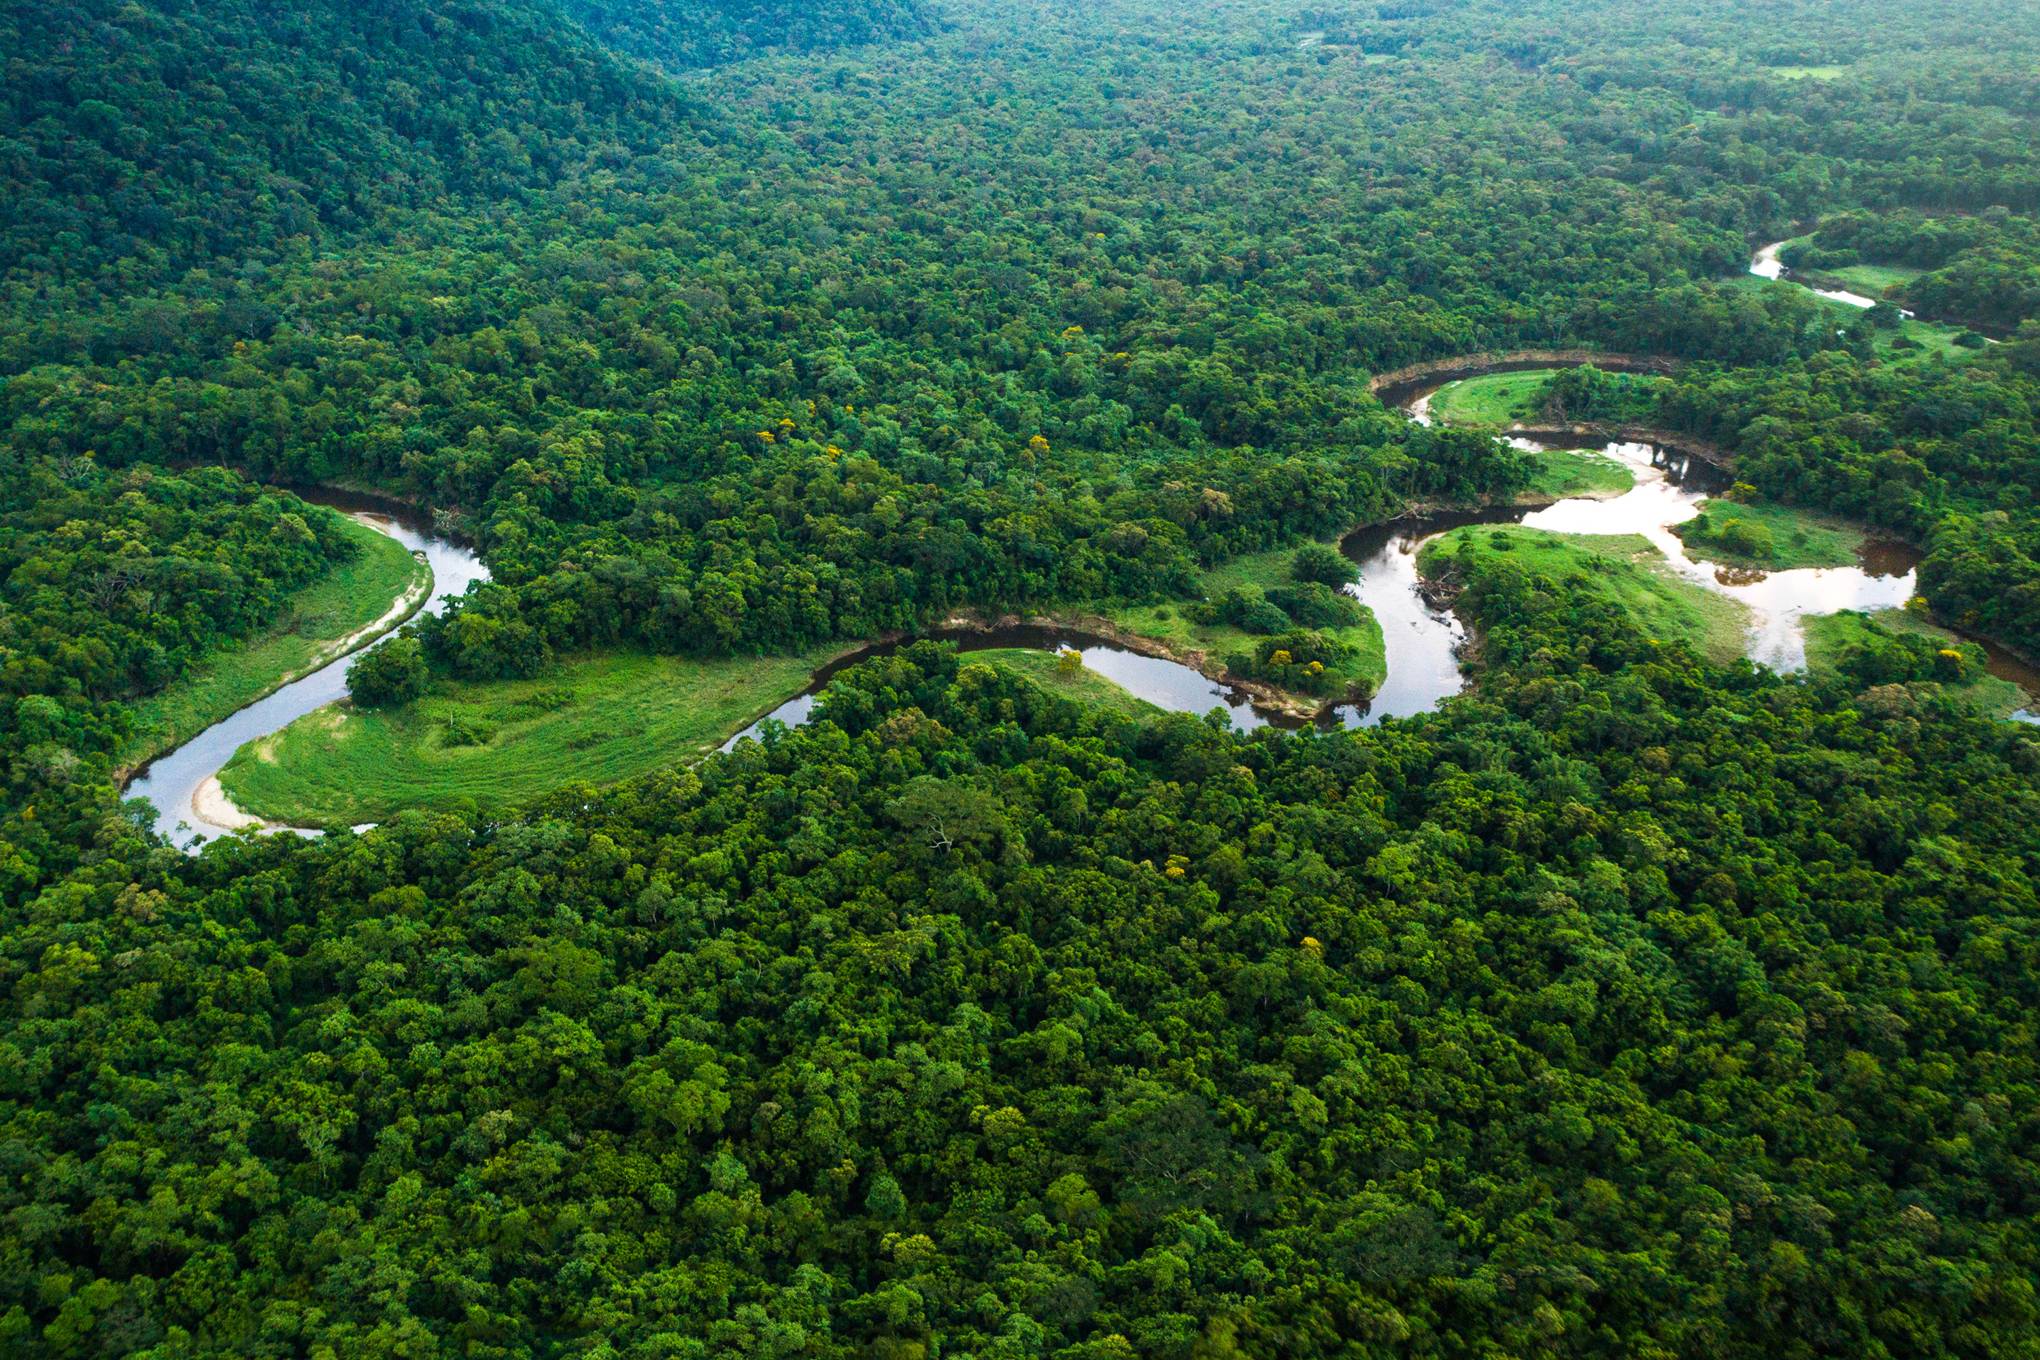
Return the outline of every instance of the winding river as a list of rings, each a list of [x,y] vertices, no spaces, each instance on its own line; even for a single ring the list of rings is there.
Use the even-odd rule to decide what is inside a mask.
[[[1876,305],[1879,299],[1846,290],[1818,288],[1789,277],[1789,270],[1780,257],[1781,250],[1790,242],[1777,242],[1763,247],[1755,253],[1748,271],[1758,277],[1774,281],[1783,280],[1795,283],[1826,299],[1866,310]],[[1913,312],[1901,310],[1902,316],[1911,317]]]
[[[1110,640],[1074,628],[1013,625],[987,629],[935,629],[914,639],[952,642],[962,654],[997,649],[1026,649],[1052,652],[1077,651],[1088,670],[1115,683],[1136,697],[1165,710],[1202,715],[1216,708],[1225,709],[1234,728],[1247,732],[1264,726],[1300,727],[1303,722],[1286,714],[1258,707],[1249,693],[1216,682],[1190,666],[1169,659],[1142,654]],[[909,643],[900,640],[861,648],[815,673],[808,687],[725,741],[720,749],[730,751],[742,740],[760,736],[766,723],[776,721],[795,728],[811,718],[818,695],[837,674],[857,664],[895,652]]]
[[[1780,257],[1781,251],[1790,242],[1779,242],[1761,247],[1753,257],[1748,270],[1751,274],[1764,279],[1788,281],[1826,299],[1860,309],[1869,309],[1882,300],[1844,289],[1822,288],[1794,277]],[[2001,337],[1990,333],[1991,327],[1946,317],[1930,319],[1959,331],[1969,331],[1981,336],[1985,345],[2001,344]],[[1915,311],[1899,308],[1900,316],[1909,319],[1919,319]]]
[[[1509,507],[1421,516],[1357,531],[1341,547],[1359,569],[1359,580],[1346,589],[1372,609],[1383,627],[1389,680],[1369,704],[1337,706],[1331,713],[1346,727],[1427,711],[1464,686],[1457,660],[1464,630],[1450,611],[1432,605],[1420,594],[1416,558],[1422,546],[1437,535],[1468,524],[1513,524],[1573,535],[1639,535],[1658,549],[1676,575],[1736,600],[1748,610],[1750,657],[1783,672],[1804,668],[1803,618],[1810,614],[1898,607],[1913,594],[1916,554],[1903,543],[1867,541],[1855,566],[1762,572],[1744,571],[1694,559],[1671,528],[1699,514],[1701,502],[1724,486],[1725,476],[1703,463],[1645,444],[1616,442],[1603,447],[1602,455],[1623,463],[1635,479],[1631,490],[1607,499],[1568,498],[1540,508]],[[1545,447],[1533,440],[1510,441],[1531,451]]]
[[[1465,631],[1451,612],[1429,605],[1420,592],[1416,556],[1427,540],[1464,524],[1515,523],[1567,534],[1639,534],[1662,552],[1672,572],[1745,605],[1750,622],[1747,652],[1755,660],[1785,673],[1805,668],[1804,617],[1850,610],[1869,611],[1900,606],[1914,594],[1918,552],[1894,540],[1866,540],[1855,566],[1770,572],[1745,571],[1693,559],[1671,528],[1697,515],[1700,503],[1726,480],[1707,465],[1646,444],[1610,443],[1601,452],[1627,465],[1636,480],[1630,492],[1608,499],[1569,499],[1535,510],[1510,508],[1426,515],[1360,530],[1346,538],[1341,548],[1359,568],[1359,580],[1347,590],[1372,608],[1383,629],[1389,678],[1370,703],[1336,705],[1324,717],[1350,727],[1429,710],[1465,684],[1457,662]],[[2040,697],[2040,670],[1985,642],[1990,672]],[[1748,267],[1752,275],[1773,280],[1788,278],[1779,242],[1759,248]],[[1430,424],[1432,398],[1447,382],[1401,394],[1405,413],[1416,423]],[[1810,289],[1825,298],[1867,310],[1878,300],[1842,290]],[[1515,438],[1517,447],[1533,450],[1555,446]],[[2040,714],[2023,708],[2014,717],[2040,723]],[[1495,371],[1532,365],[1503,363]]]
[[[1917,552],[1887,539],[1866,542],[1854,566],[1769,572],[1737,570],[1693,559],[1672,528],[1699,513],[1700,503],[1726,480],[1719,471],[1672,450],[1618,441],[1601,449],[1632,472],[1632,489],[1614,497],[1565,499],[1539,508],[1509,507],[1421,515],[1356,531],[1340,545],[1359,576],[1346,590],[1372,610],[1384,631],[1388,679],[1369,702],[1330,705],[1317,718],[1319,727],[1355,727],[1428,711],[1465,686],[1459,660],[1465,630],[1449,610],[1432,606],[1422,594],[1416,559],[1423,544],[1440,533],[1469,524],[1516,524],[1570,534],[1641,536],[1662,552],[1671,572],[1747,607],[1751,658],[1783,672],[1806,666],[1802,621],[1807,615],[1897,607],[1914,594]],[[255,820],[238,813],[219,791],[216,774],[240,747],[346,695],[345,675],[360,647],[237,712],[151,764],[126,788],[126,796],[152,802],[159,833],[187,850]],[[963,652],[1015,647],[1080,653],[1086,668],[1160,708],[1196,714],[1222,708],[1238,729],[1302,725],[1292,717],[1256,707],[1250,695],[1213,681],[1189,666],[1152,656],[1077,630],[1015,627],[986,631],[938,630],[928,636],[955,642]],[[475,555],[392,503],[322,489],[298,492],[304,499],[352,513],[425,557],[433,577],[424,611],[435,613],[488,573]],[[839,670],[897,649],[898,643],[861,649],[816,674],[808,688],[725,742],[726,751],[774,720],[796,727],[811,716],[819,692]],[[2040,671],[1985,643],[1992,673],[2040,696]],[[1749,272],[1768,279],[1786,278],[1777,243],[1756,251]],[[1425,424],[1437,386],[1400,394],[1410,419]],[[1868,309],[1876,300],[1846,291],[1813,290],[1835,301]],[[2021,710],[2020,720],[2040,721],[2032,711]],[[1525,450],[1548,447],[1517,438]]]
[[[1568,498],[1537,508],[1504,506],[1415,516],[1355,531],[1340,544],[1359,578],[1345,589],[1372,610],[1383,631],[1388,677],[1368,702],[1331,704],[1316,719],[1320,727],[1357,727],[1425,712],[1465,687],[1460,658],[1465,629],[1449,609],[1434,606],[1423,595],[1416,559],[1422,546],[1436,535],[1470,524],[1514,524],[1568,534],[1639,536],[1657,548],[1674,574],[1744,605],[1749,625],[1745,648],[1752,659],[1784,673],[1806,667],[1803,621],[1807,615],[1901,607],[1914,593],[1917,553],[1903,542],[1866,540],[1854,565],[1761,572],[1727,567],[1694,558],[1672,528],[1699,514],[1702,501],[1725,487],[1727,476],[1704,462],[1644,443],[1607,443],[1600,453],[1625,465],[1634,480],[1630,490],[1609,498]],[[1302,723],[1255,707],[1250,696],[1223,686],[1181,663],[1135,653],[1107,640],[1066,629],[1009,628],[990,631],[939,630],[928,635],[970,651],[1012,647],[1079,651],[1087,668],[1163,709],[1197,714],[1223,707],[1240,730]],[[726,751],[774,720],[796,727],[811,716],[816,696],[839,670],[897,649],[888,644],[857,651],[816,675],[810,687],[724,743]],[[1988,646],[1993,673],[2040,693],[2040,672]],[[1430,393],[1425,391],[1406,406],[1414,418],[1425,419]],[[1510,442],[1529,451],[1546,446],[1520,437]]]
[[[1469,523],[1514,523],[1569,534],[1639,534],[1659,549],[1675,574],[1745,605],[1750,622],[1747,652],[1755,660],[1785,673],[1805,668],[1803,619],[1810,615],[1898,607],[1914,594],[1918,551],[1896,540],[1866,540],[1855,566],[1763,572],[1739,570],[1693,559],[1672,528],[1699,513],[1699,503],[1725,479],[1706,465],[1645,444],[1610,443],[1601,452],[1626,464],[1636,480],[1630,492],[1610,499],[1568,499],[1534,511],[1502,507],[1483,512],[1429,515],[1364,529],[1348,537],[1341,548],[1359,567],[1360,580],[1347,589],[1372,608],[1383,628],[1389,678],[1370,704],[1336,706],[1326,715],[1349,727],[1424,711],[1464,687],[1457,660],[1465,633],[1451,612],[1433,607],[1420,595],[1416,559],[1422,544],[1438,534]],[[2040,698],[2040,670],[1983,641],[1990,673]],[[1748,269],[1765,279],[1787,279],[1780,242],[1759,248]],[[1406,414],[1417,423],[1430,424],[1431,399],[1444,383],[1402,395]],[[1811,289],[1826,298],[1867,310],[1878,300],[1842,290]],[[2022,708],[2014,718],[2040,723],[2040,713]],[[1552,447],[1518,438],[1512,442],[1525,449]]]
[[[157,832],[187,850],[256,820],[238,813],[219,791],[216,775],[242,744],[270,734],[309,713],[346,695],[346,671],[358,655],[380,641],[379,637],[235,712],[149,764],[125,787],[124,798],[147,798],[155,809]],[[392,537],[426,560],[433,576],[421,612],[436,614],[444,609],[446,596],[463,594],[472,581],[486,580],[489,573],[472,551],[436,533],[419,515],[393,502],[324,488],[292,488],[301,499],[342,511]]]

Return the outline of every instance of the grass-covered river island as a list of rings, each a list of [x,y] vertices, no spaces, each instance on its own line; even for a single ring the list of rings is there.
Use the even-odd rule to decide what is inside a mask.
[[[1510,526],[1461,526],[1425,543],[1419,562],[1427,577],[1460,589],[1502,563],[1567,589],[1586,591],[1621,610],[1653,641],[1684,644],[1722,664],[1743,656],[1749,627],[1748,609],[1730,597],[1707,590],[1674,572],[1656,546],[1640,535],[1575,535]]]

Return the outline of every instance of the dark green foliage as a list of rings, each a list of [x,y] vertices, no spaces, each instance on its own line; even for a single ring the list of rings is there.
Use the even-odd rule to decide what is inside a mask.
[[[332,512],[308,506],[287,494],[265,491],[220,468],[175,472],[146,467],[110,470],[81,460],[38,468],[30,482],[0,491],[0,596],[10,625],[6,652],[0,652],[0,692],[74,695],[94,703],[152,692],[215,646],[239,636],[272,612],[284,595],[355,552]]]
[[[1252,633],[1273,634],[1291,628],[1295,622],[1285,610],[1255,590],[1235,588],[1227,590],[1217,601],[1205,607],[1192,606],[1193,616],[1209,611],[1211,621],[1226,623]]]
[[[1670,388],[1581,372],[1564,414],[1661,419],[1732,448],[1752,484],[1929,543],[1920,585],[1944,616],[2031,645],[2040,640],[2040,330],[1949,364],[1874,362],[1869,327],[1797,289],[1743,286],[1749,243],[1839,213],[1861,257],[1929,269],[1908,292],[1982,327],[2030,315],[2028,223],[2040,208],[2035,11],[1990,0],[1635,6],[1405,0],[1312,16],[1242,5],[944,3],[945,34],[904,3],[36,0],[0,17],[0,750],[0,1355],[1145,1359],[1386,1356],[2035,1357],[2040,1075],[2040,751],[2030,730],[1968,718],[1926,681],[1972,675],[1972,650],[1876,645],[1817,682],[1714,667],[1645,637],[1586,580],[1532,577],[1520,551],[1466,583],[1480,681],[1440,714],[1326,735],[1102,716],[925,644],[841,676],[813,725],[618,789],[575,788],[503,820],[407,815],[370,834],[247,840],[187,860],[116,810],[109,766],[126,700],[253,628],[340,552],[330,521],[237,475],[377,484],[453,515],[496,578],[366,668],[532,677],[576,650],[761,651],[909,630],[949,612],[1198,596],[1199,569],[1436,503],[1502,500],[1525,485],[1524,458],[1485,434],[1411,427],[1368,392],[1372,374],[1446,354],[1579,343],[1697,360]],[[1300,690],[1336,652],[1345,567],[1319,556],[1296,584],[1215,604],[1265,632],[1235,666]],[[436,733],[450,760],[494,734],[456,716]]]
[[[920,0],[560,0],[562,10],[613,47],[676,70],[713,66],[766,53],[814,53],[848,45],[884,42],[931,32],[935,21]]]
[[[1950,644],[1915,633],[1895,633],[1882,629],[1874,631],[1868,640],[1845,647],[1835,661],[1837,670],[1859,687],[1927,681],[1955,684],[1974,679],[1983,673],[1986,660],[1983,650],[1970,642]]]
[[[1326,545],[1313,543],[1298,549],[1291,563],[1291,576],[1299,582],[1316,583],[1337,590],[1355,578],[1355,566],[1335,549]]]
[[[1300,625],[1312,629],[1359,625],[1363,618],[1363,609],[1355,599],[1314,582],[1260,589],[1232,587],[1215,601],[1187,606],[1188,615],[1201,622],[1227,624],[1251,633],[1269,635],[1283,633]]]
[[[1285,690],[1322,696],[1333,695],[1343,684],[1334,677],[1351,654],[1351,648],[1330,634],[1311,628],[1293,629],[1259,641],[1251,652],[1228,658],[1228,668],[1236,673],[1271,683]]]
[[[334,514],[215,467],[176,472],[145,466],[108,470],[88,458],[40,461],[0,489],[0,899],[16,893],[67,864],[109,802],[108,766],[130,726],[122,704],[161,689],[211,652],[246,636],[273,617],[286,596],[359,551]]]
[[[1691,545],[1718,547],[1735,556],[1765,561],[1774,555],[1776,545],[1770,527],[1751,518],[1737,515],[1730,509],[1713,514],[1704,512],[1678,527],[1679,536]]]
[[[366,707],[393,707],[407,703],[423,694],[428,687],[430,678],[423,647],[415,636],[407,633],[392,638],[362,653],[347,670],[347,686],[353,703]]]
[[[1529,481],[1529,463],[1526,455],[1492,435],[1469,429],[1438,426],[1413,428],[1407,441],[1410,452],[1420,460],[1410,476],[1409,490],[1421,497],[1451,499],[1504,499]]]
[[[456,1353],[484,1330],[499,1354],[651,1348],[660,1333],[700,1338],[702,1356],[756,1356],[797,1333],[811,1356],[1000,1351],[997,1336],[1026,1333],[1049,1355],[1135,1336],[1147,1355],[1343,1355],[1357,1327],[1438,1354],[1470,1335],[1555,1354],[1770,1356],[1784,1334],[1813,1354],[2017,1355],[2033,1331],[2034,990],[2040,915],[2030,884],[2040,754],[2027,734],[1919,706],[1871,717],[1809,688],[1703,668],[1566,599],[1497,577],[1472,602],[1505,672],[1439,718],[1328,738],[1238,738],[1185,718],[1139,726],[1097,717],[928,645],[843,676],[817,723],[772,744],[603,794],[579,788],[507,826],[411,816],[369,836],[231,845],[195,863],[129,845],[13,916],[0,940],[10,1147],[6,1305],[23,1348],[61,1357],[184,1329],[196,1354],[260,1354],[286,1326],[296,1346],[360,1355],[396,1329],[422,1354]],[[1990,1287],[1925,1288],[1951,1270]]]
[[[1539,401],[1544,417],[1556,421],[1649,423],[1656,414],[1659,397],[1666,384],[1663,379],[1644,375],[1611,373],[1589,364],[1563,369],[1543,385]]]
[[[1266,600],[1295,622],[1311,629],[1357,626],[1363,619],[1363,609],[1354,598],[1317,582],[1312,581],[1296,585],[1272,587],[1264,593]]]
[[[1932,535],[1931,550],[1920,568],[1920,587],[1937,612],[1960,625],[2009,640],[2032,652],[2040,649],[2040,526],[2031,511],[2025,514],[1985,513],[1974,518],[1952,514]]]
[[[38,317],[33,347],[4,346],[7,369],[85,344],[93,358],[223,349],[236,341],[271,341],[287,310],[265,271],[225,271],[155,296],[133,290],[135,281],[166,279],[213,257],[299,258],[308,239],[374,230],[388,213],[450,196],[481,203],[581,176],[620,150],[657,155],[660,141],[685,132],[683,102],[669,89],[638,79],[588,41],[545,0],[433,0],[395,5],[318,0],[283,6],[244,0],[23,0],[0,9],[0,46],[10,65],[0,92],[0,133],[8,150],[0,209],[0,264],[12,288],[36,277],[62,279],[80,298],[109,305]]]

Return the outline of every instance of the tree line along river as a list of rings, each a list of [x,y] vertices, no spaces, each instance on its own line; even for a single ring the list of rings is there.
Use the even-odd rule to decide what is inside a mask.
[[[1641,535],[1661,552],[1673,574],[1744,604],[1751,623],[1746,647],[1751,658],[1783,672],[1804,668],[1802,620],[1809,615],[1898,607],[1914,594],[1917,552],[1891,540],[1867,540],[1855,565],[1762,572],[1727,569],[1692,558],[1672,528],[1699,513],[1702,500],[1725,485],[1724,474],[1699,460],[1658,445],[1617,441],[1600,451],[1627,466],[1635,481],[1629,491],[1607,498],[1570,497],[1539,508],[1503,507],[1423,514],[1355,530],[1340,544],[1358,576],[1346,589],[1374,613],[1384,636],[1387,678],[1370,700],[1329,705],[1316,716],[1318,726],[1353,727],[1427,711],[1464,687],[1459,653],[1466,636],[1454,614],[1424,596],[1417,553],[1434,536],[1470,524],[1515,524],[1569,535]],[[218,790],[217,774],[239,748],[345,696],[347,670],[364,646],[246,706],[150,764],[128,785],[125,796],[150,800],[159,832],[188,849],[249,823]],[[1218,683],[1191,667],[1073,629],[1013,627],[932,632],[967,651],[1014,647],[1078,651],[1086,667],[1160,709],[1200,713],[1223,707],[1236,727],[1299,726],[1302,720],[1262,709],[1244,692]],[[474,553],[399,506],[339,491],[312,489],[298,492],[306,500],[352,513],[424,557],[433,575],[424,611],[435,614],[489,573]],[[816,674],[803,690],[724,743],[726,751],[773,719],[791,726],[807,720],[821,687],[839,671],[899,645],[881,644],[850,654]],[[2040,671],[1988,646],[1991,672],[2040,696]],[[1426,421],[1437,384],[1398,394],[1412,420]],[[1763,278],[1785,277],[1776,244],[1756,251],[1749,270]],[[1868,308],[1874,299],[1816,289],[1837,301]],[[1528,450],[1555,447],[1526,437],[1511,441]]]

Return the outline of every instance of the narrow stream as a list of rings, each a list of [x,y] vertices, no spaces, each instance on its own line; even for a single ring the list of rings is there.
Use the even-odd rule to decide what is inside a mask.
[[[1866,310],[1876,305],[1879,299],[1845,290],[1832,290],[1817,288],[1789,278],[1789,270],[1780,258],[1780,253],[1787,242],[1777,242],[1763,247],[1753,256],[1748,272],[1758,277],[1773,281],[1782,280],[1793,282],[1823,298]],[[1913,313],[1902,310],[1902,316],[1911,317]]]
[[[206,840],[228,833],[234,827],[201,813],[197,801],[210,803],[214,817],[220,816],[215,775],[244,743],[267,735],[346,694],[345,673],[359,653],[377,644],[370,642],[241,709],[146,766],[125,788],[124,798],[147,798],[156,811],[156,831],[181,848],[195,849]],[[303,500],[341,510],[385,533],[425,559],[433,575],[423,613],[437,614],[444,609],[445,596],[463,594],[471,581],[487,580],[487,572],[473,552],[433,532],[422,518],[397,505],[377,499],[322,488],[293,490]]]
[[[1248,693],[1219,684],[1183,663],[1138,653],[1102,638],[1071,629],[1018,626],[987,630],[942,629],[912,640],[952,641],[962,654],[1003,648],[1079,653],[1087,670],[1112,681],[1136,697],[1165,710],[1201,715],[1215,708],[1224,708],[1236,730],[1251,731],[1264,726],[1301,726],[1294,718],[1257,708]],[[818,695],[837,674],[853,665],[896,652],[906,641],[864,647],[817,672],[808,687],[727,740],[720,749],[729,751],[746,738],[759,738],[766,723],[775,721],[794,728],[811,719]]]

